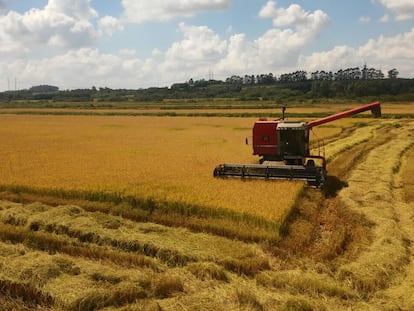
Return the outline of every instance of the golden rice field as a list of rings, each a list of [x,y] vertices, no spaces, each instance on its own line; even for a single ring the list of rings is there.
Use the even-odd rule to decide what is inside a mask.
[[[191,216],[214,215],[219,218],[230,211],[234,219],[249,219],[255,225],[277,227],[283,224],[304,184],[303,182],[281,181],[269,182],[256,180],[248,181],[215,179],[212,175],[213,168],[220,163],[255,163],[258,159],[252,155],[251,146],[245,145],[245,138],[251,139],[251,128],[256,118],[198,117],[197,118],[181,117],[86,116],[26,115],[12,115],[2,114],[0,118],[0,143],[2,147],[0,151],[0,185],[7,187],[20,187],[61,197],[68,197],[67,193],[85,193],[99,200],[106,195],[117,198],[132,197],[144,202],[148,209],[156,208],[167,213],[172,212]],[[342,130],[361,120],[343,119],[313,130],[312,139],[322,140],[339,135]],[[255,230],[246,230],[238,225],[238,232]],[[217,223],[216,227],[226,227],[226,225]],[[278,236],[274,229],[271,235]],[[170,221],[166,218],[163,223]]]
[[[411,120],[376,120],[368,118],[346,118],[314,129],[312,139],[326,140],[325,155],[334,163],[345,162],[344,172],[349,171],[345,186],[327,198],[321,190],[304,188],[302,182],[219,180],[211,175],[216,164],[227,162],[256,162],[244,140],[250,136],[254,118],[198,117],[179,117],[35,115],[0,114],[0,226],[0,310],[103,310],[107,311],[160,310],[412,310],[414,306],[414,265],[411,259],[414,249],[413,203],[412,199],[414,124]],[[278,235],[278,225],[282,224],[293,208],[297,213],[283,240],[244,238],[261,230]],[[240,224],[234,235],[225,235],[215,229],[233,224],[224,222],[229,217]],[[131,204],[131,197],[147,204],[144,212]],[[291,238],[292,232],[303,237],[299,242]],[[167,212],[169,208],[182,214],[181,218]],[[334,218],[339,209],[343,218]],[[296,207],[308,199],[316,199]],[[315,212],[307,207],[316,205]],[[348,163],[344,156],[352,157]],[[204,226],[196,226],[205,220]]]
[[[250,127],[253,120],[213,118],[117,117],[45,116],[1,116],[0,143],[2,147],[0,153],[0,179],[3,185],[25,185],[37,188],[106,192],[154,199],[158,201],[181,202],[213,208],[231,209],[241,213],[254,214],[271,221],[277,221],[293,203],[302,183],[283,182],[267,183],[263,181],[241,182],[237,180],[221,180],[212,178],[213,167],[224,162],[254,162],[250,147],[244,145],[244,138],[250,135]]]

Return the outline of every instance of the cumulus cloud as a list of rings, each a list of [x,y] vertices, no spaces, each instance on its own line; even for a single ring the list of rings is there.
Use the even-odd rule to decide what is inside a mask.
[[[406,59],[406,70],[398,69],[407,76],[412,76],[413,65],[409,65],[410,54],[414,47],[413,31],[396,37],[380,37],[375,40],[368,41],[365,45],[358,48],[347,46],[339,46],[329,51],[315,53],[309,56],[301,55],[305,49],[319,34],[330,20],[325,13],[309,13],[297,6],[290,9],[277,9],[274,1],[269,1],[259,13],[262,18],[276,18],[284,12],[291,12],[278,21],[273,21],[274,25],[285,26],[293,26],[289,29],[277,28],[271,29],[255,40],[251,41],[243,34],[232,34],[227,41],[221,40],[209,30],[210,41],[200,35],[202,28],[193,28],[192,36],[187,33],[185,40],[172,46],[169,52],[170,60],[181,57],[183,61],[187,61],[187,67],[192,68],[190,64],[195,59],[194,55],[203,56],[204,42],[214,42],[212,46],[221,47],[215,54],[219,59],[215,64],[209,63],[201,67],[205,73],[208,67],[213,67],[214,71],[222,76],[237,74],[268,72],[277,72],[281,73],[299,68],[306,68],[313,70],[324,68],[331,69],[337,69],[357,66],[366,61],[377,68],[396,67],[399,60]],[[187,26],[182,25],[181,29],[184,31]],[[227,51],[221,50],[224,45]],[[198,58],[199,65],[202,58]],[[200,38],[204,40],[195,41]],[[214,37],[216,41],[210,39]]]
[[[390,15],[386,14],[382,16],[379,20],[381,23],[387,23],[389,20],[389,16]]]
[[[155,48],[154,48],[151,53],[153,56],[158,56],[162,55],[162,53],[159,49]]]
[[[368,16],[361,16],[359,19],[360,23],[369,23],[371,20],[372,19]]]
[[[381,4],[382,4],[389,9],[395,12],[397,20],[404,20],[413,19],[414,17],[414,2],[411,0],[379,0]]]
[[[72,17],[77,20],[88,20],[91,18],[97,18],[98,14],[90,5],[91,0],[79,0],[75,1],[71,0],[49,0],[45,8],[45,11],[68,16]]]
[[[62,89],[69,89],[90,87],[94,86],[99,87],[107,86],[117,88],[132,87],[137,88],[143,85],[147,79],[154,81],[150,67],[147,62],[135,58],[131,59],[109,54],[100,53],[97,49],[87,48],[74,49],[63,54],[52,57],[39,60],[20,59],[7,64],[1,63],[0,68],[7,73],[13,73],[18,76],[18,84],[25,88],[35,85],[46,83],[59,86]]]
[[[314,53],[309,56],[302,56],[298,63],[300,67],[310,71],[321,69],[330,70],[334,71],[343,68],[361,66],[365,62],[370,66],[386,71],[395,67],[399,70],[401,77],[412,77],[414,74],[414,67],[412,64],[412,52],[414,49],[414,28],[408,32],[391,37],[380,36],[376,39],[370,39],[367,43],[360,47],[356,48],[345,46],[338,46],[329,51]]]
[[[414,48],[414,28],[408,32],[392,37],[381,36],[370,40],[360,47],[338,46],[330,50],[301,56],[301,45],[296,46],[298,41],[293,40],[295,33],[290,30],[273,29],[252,42],[243,34],[232,35],[229,40],[223,40],[209,28],[180,24],[180,30],[183,34],[183,39],[170,47],[164,59],[157,61],[153,58],[140,59],[135,56],[133,51],[120,51],[118,55],[101,53],[98,49],[84,48],[71,50],[61,55],[39,60],[21,59],[10,62],[0,61],[0,71],[11,77],[18,76],[18,85],[24,87],[46,83],[58,86],[63,89],[92,87],[133,88],[167,85],[194,77],[205,77],[210,69],[218,76],[225,78],[233,74],[254,74],[268,72],[279,74],[294,71],[300,68],[309,72],[322,69],[335,71],[339,69],[361,66],[366,62],[370,66],[381,69],[385,72],[396,67],[402,77],[414,77],[414,67],[412,63],[412,52]],[[295,54],[290,52],[296,48]],[[182,53],[181,57],[175,57]]]
[[[293,4],[286,8],[278,8],[276,2],[277,1],[268,1],[266,5],[262,7],[261,11],[259,13],[260,18],[271,18],[273,21],[273,25],[277,27],[287,27],[292,26],[296,27],[300,31],[304,31],[317,33],[327,26],[329,19],[328,15],[324,12],[320,10],[317,10],[313,12],[308,12],[304,10],[301,6],[297,4]]]
[[[88,19],[98,15],[89,5],[90,0],[81,0],[77,1],[65,0],[50,0],[44,9],[32,9],[22,14],[12,11],[8,12],[7,15],[0,16],[0,46],[4,47],[0,49],[1,56],[6,57],[11,53],[11,56],[22,55],[33,48],[40,46],[45,46],[63,48],[75,48],[85,46],[89,46],[94,42],[98,35],[94,27]]]
[[[298,62],[300,67],[305,69],[310,72],[317,70],[330,70],[334,71],[350,67],[354,67],[360,64],[365,60],[357,53],[357,49],[347,46],[335,46],[332,50],[313,53],[309,56],[301,56]]]
[[[216,66],[216,71],[223,72],[232,72],[237,74],[250,73],[257,73],[282,71],[292,66],[296,66],[299,55],[320,33],[327,25],[329,21],[327,14],[321,11],[307,12],[298,5],[292,5],[287,8],[276,8],[276,1],[268,1],[266,5],[260,10],[259,15],[262,18],[271,18],[275,27],[267,31],[255,40],[251,41],[243,34],[235,34],[230,37],[226,55]]]
[[[215,67],[218,72],[239,74],[254,73],[273,72],[282,70],[291,66],[295,66],[301,50],[309,43],[308,38],[288,29],[283,30],[279,29],[271,29],[257,39],[252,41],[248,40],[244,34],[237,34],[230,37],[226,55]]]
[[[199,12],[205,11],[220,10],[227,8],[230,4],[232,0],[155,0],[147,1],[125,0],[121,1],[124,11],[125,19],[129,22],[140,23],[148,21],[165,21],[180,17],[187,17],[192,16]]]
[[[116,32],[120,32],[124,30],[124,27],[122,23],[117,19],[111,16],[106,16],[98,20],[98,26],[101,33],[107,35],[111,36]]]
[[[107,16],[97,20],[98,28],[93,27],[91,19],[98,19],[88,0],[78,0],[85,5],[85,12],[80,12],[80,7],[71,9],[65,13],[67,1],[63,0],[58,6],[53,0],[42,10],[32,10],[22,14],[11,12],[4,16],[0,16],[0,56],[13,54],[13,58],[0,57],[0,71],[6,76],[19,76],[18,86],[25,87],[46,83],[56,85],[63,89],[107,86],[113,88],[133,88],[168,85],[194,78],[206,77],[211,70],[220,80],[232,75],[257,74],[271,72],[277,75],[299,69],[310,71],[323,69],[330,70],[359,66],[365,62],[369,65],[385,71],[395,67],[399,70],[401,76],[410,77],[414,76],[414,66],[412,62],[412,52],[414,48],[414,29],[403,34],[392,37],[381,36],[370,40],[360,47],[338,46],[330,50],[314,53],[310,55],[304,54],[307,48],[325,28],[329,22],[329,17],[322,11],[308,12],[298,5],[292,5],[287,8],[276,7],[276,1],[269,1],[260,9],[259,17],[273,20],[273,27],[254,39],[242,33],[225,33],[223,38],[207,26],[199,26],[183,23],[177,24],[181,38],[164,50],[154,49],[147,59],[138,58],[139,51],[131,49],[123,49],[113,54],[103,53],[89,45],[102,34],[110,35],[123,29],[120,21],[113,17]],[[71,49],[54,56],[46,56],[42,59],[18,58],[15,53],[29,53],[30,48],[37,45],[43,45],[47,47],[65,46]],[[211,9],[218,9],[222,5],[228,5],[229,1],[191,1],[180,0],[173,2],[181,5],[181,17],[196,12],[195,3],[199,10],[203,3]],[[157,8],[166,11],[167,4],[172,5],[172,1],[163,1]],[[136,1],[143,8],[156,7],[150,3],[141,4],[145,1]],[[179,16],[178,9],[167,18]]]
[[[128,57],[135,56],[137,52],[135,49],[122,49],[118,51],[121,56],[126,56]]]
[[[209,28],[205,26],[193,26],[183,23],[179,23],[179,29],[183,35],[183,40],[173,43],[171,47],[167,50],[166,55],[165,65],[171,69],[186,68],[190,68],[194,69],[195,66],[200,66],[204,64],[210,64],[216,62],[223,56],[226,51],[227,44],[226,41],[220,39],[220,37]]]
[[[322,30],[328,19],[327,15],[322,12],[307,12],[296,5],[287,9],[276,9],[274,1],[269,1],[267,5],[270,10],[267,16],[262,8],[261,16],[273,19],[284,12],[288,12],[290,17],[285,16],[283,21],[274,22],[274,24],[293,27],[273,28],[267,31],[255,40],[249,40],[245,34],[229,34],[229,39],[223,39],[208,26],[197,26],[180,23],[178,28],[182,35],[182,39],[174,43],[163,53],[155,49],[150,59],[142,60],[137,58],[128,50],[120,51],[118,56],[107,54],[101,54],[98,50],[81,48],[53,58],[48,61],[33,61],[28,63],[22,70],[26,72],[33,72],[27,68],[39,68],[37,77],[41,81],[49,81],[66,88],[80,87],[88,81],[112,87],[135,87],[147,84],[157,85],[161,84],[160,77],[168,84],[179,81],[183,81],[192,77],[205,76],[208,71],[213,70],[217,76],[224,77],[234,74],[251,74],[289,70],[296,67],[299,56],[305,47],[311,43]],[[106,17],[99,20],[98,24],[101,31],[107,33],[117,30],[118,21],[114,18]],[[218,1],[199,1],[198,4],[210,5],[210,9],[228,2]],[[111,84],[104,83],[105,76],[111,77]],[[59,71],[59,76],[52,74]],[[124,77],[118,81],[118,76]],[[185,1],[179,2],[183,6]]]

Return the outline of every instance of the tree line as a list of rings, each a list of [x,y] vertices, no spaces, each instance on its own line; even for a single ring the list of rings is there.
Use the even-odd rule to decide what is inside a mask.
[[[261,85],[268,85],[277,83],[300,82],[309,80],[314,81],[324,80],[328,81],[363,80],[373,80],[384,79],[385,76],[381,70],[373,68],[369,68],[365,65],[361,70],[359,67],[341,69],[335,72],[322,70],[315,71],[308,74],[306,71],[300,70],[290,73],[286,73],[282,74],[278,77],[272,74],[272,73],[256,75],[248,75],[240,76],[234,75],[226,79],[227,83],[233,84],[254,85],[254,84]],[[387,72],[387,79],[397,79],[399,73],[397,69],[393,68]],[[195,83],[190,79],[189,84],[191,85]]]
[[[176,83],[168,87],[152,87],[144,89],[113,89],[106,87],[93,87],[89,89],[61,90],[54,86],[46,85],[36,86],[26,90],[0,92],[0,101],[5,102],[28,100],[32,101],[103,102],[118,102],[133,101],[137,102],[160,101],[167,99],[229,98],[237,100],[303,100],[319,98],[341,98],[376,97],[381,96],[387,100],[414,100],[414,79],[399,79],[397,69],[388,70],[387,79],[379,69],[363,67],[365,68],[349,68],[335,72],[327,71],[316,71],[309,74],[305,71],[297,71],[276,76],[271,73],[266,74],[238,76],[234,75],[223,80],[195,80],[191,79],[182,83]]]

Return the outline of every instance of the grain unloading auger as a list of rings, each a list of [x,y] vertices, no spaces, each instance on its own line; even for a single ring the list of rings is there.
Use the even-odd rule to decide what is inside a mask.
[[[287,121],[284,116],[285,108],[282,108],[282,118],[270,121],[262,118],[255,122],[253,129],[253,154],[260,156],[259,164],[220,164],[214,170],[214,177],[227,177],[250,178],[304,180],[311,186],[321,187],[325,182],[327,176],[325,156],[319,151],[317,156],[310,153],[309,140],[309,132],[313,127],[337,120],[342,118],[366,111],[370,110],[375,117],[381,117],[381,109],[379,101],[373,103],[361,106],[309,122],[295,121]]]

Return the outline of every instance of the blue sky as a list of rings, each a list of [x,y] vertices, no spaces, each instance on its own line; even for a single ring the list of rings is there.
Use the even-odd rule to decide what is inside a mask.
[[[414,78],[414,0],[354,0],[342,1],[322,0],[280,1],[224,0],[155,0],[149,1],[125,0],[0,0],[0,91],[15,88],[26,88],[40,84],[53,84],[63,89],[99,87],[124,88],[136,88],[154,86],[166,86],[191,79],[208,79],[211,72],[217,80],[233,75],[256,74],[271,72],[277,75],[298,70],[314,71],[320,69],[334,71],[343,68],[368,66],[380,69],[385,73],[392,68],[397,68],[401,77]]]

